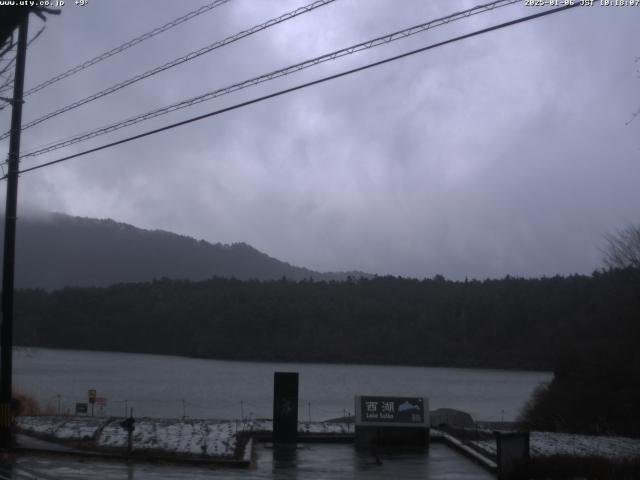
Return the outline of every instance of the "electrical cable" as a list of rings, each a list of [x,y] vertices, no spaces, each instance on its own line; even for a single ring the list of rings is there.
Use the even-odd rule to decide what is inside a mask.
[[[0,74],[4,74],[7,70],[11,68],[16,59],[16,56],[15,56],[10,60],[9,60],[5,66],[0,70]]]
[[[317,57],[228,86],[173,104],[121,121],[95,129],[89,132],[33,150],[20,156],[22,158],[36,156],[99,136],[178,110],[247,88],[306,69],[319,64],[361,51],[373,48],[397,40],[474,15],[519,2],[521,0],[498,0],[482,5],[476,6],[472,8],[388,34]],[[7,137],[7,131],[0,139]]]
[[[216,0],[212,2],[171,21],[131,40],[80,64],[27,90],[24,94],[25,97],[37,92],[59,81],[75,74],[110,57],[153,37],[170,29],[195,17],[229,2],[230,0]]]
[[[13,77],[8,78],[0,87],[0,94],[6,91],[10,91],[13,86]],[[27,46],[28,48],[44,31],[47,26],[42,26],[38,32],[28,41]],[[5,72],[12,64],[15,61],[16,57],[13,57],[1,71],[0,69],[0,76],[2,76]],[[6,107],[6,104],[0,106],[0,111]]]
[[[45,26],[42,26],[38,32],[27,42],[27,46],[29,46],[43,33],[46,28],[46,24]]]
[[[32,171],[115,146],[191,123],[234,110],[269,99],[352,74],[433,49],[442,46],[500,29],[570,9],[580,5],[578,3],[548,10],[492,26],[423,47],[362,66],[335,74],[259,97],[179,122],[110,143],[81,152],[30,167],[19,171],[20,174]],[[6,174],[0,180],[7,179]]]
[[[14,49],[15,43],[13,33],[11,33],[9,37],[1,44],[0,45],[0,57],[4,56],[4,54],[11,50],[13,47]]]
[[[326,5],[336,0],[316,0],[310,4],[299,8],[263,23],[245,30],[185,55],[114,85],[56,110],[27,123],[22,126],[23,131],[31,127],[64,113],[74,109],[122,89],[133,84],[174,67],[195,59],[207,53],[259,32],[313,10]],[[11,134],[8,131],[0,136],[0,141],[6,138]]]

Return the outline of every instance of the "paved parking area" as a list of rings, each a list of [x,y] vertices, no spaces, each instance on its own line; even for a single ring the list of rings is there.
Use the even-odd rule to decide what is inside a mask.
[[[432,444],[428,455],[423,453],[378,452],[375,456],[368,452],[357,452],[352,445],[338,444],[306,444],[296,449],[275,450],[257,442],[254,452],[255,465],[252,469],[216,468],[158,463],[107,461],[48,455],[18,455],[12,463],[4,462],[0,468],[0,480],[77,480],[91,478],[110,480],[130,480],[191,479],[195,480],[226,479],[248,480],[271,479],[291,480],[296,479],[391,479],[395,478],[410,479],[480,479],[494,479],[493,475],[460,454],[441,444]]]

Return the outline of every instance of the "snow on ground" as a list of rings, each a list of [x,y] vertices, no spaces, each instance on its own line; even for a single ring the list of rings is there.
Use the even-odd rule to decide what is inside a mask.
[[[350,433],[353,434],[354,430],[353,424],[334,422],[298,422],[298,432],[302,434],[329,434],[346,435]],[[271,432],[273,428],[273,424],[271,419],[252,419],[240,424],[240,429],[245,431],[256,432]]]
[[[623,437],[594,436],[548,432],[530,432],[530,451],[532,457],[542,457],[556,455],[566,455],[580,457],[588,457],[595,456],[618,460],[640,458],[640,439]],[[495,439],[471,442],[483,450],[494,455],[496,454],[496,444]]]
[[[208,420],[192,420],[140,418],[135,420],[135,429],[133,433],[133,451],[149,451],[208,457],[231,458],[236,454],[237,432],[272,432],[273,425],[271,419],[255,419],[239,422]],[[85,442],[89,447],[126,449],[128,445],[128,433],[120,424],[122,419],[86,417],[40,416],[36,417],[18,417],[15,421],[22,432],[42,435],[65,442]],[[531,432],[530,438],[531,456],[536,457],[567,455],[581,457],[598,456],[616,460],[640,458],[640,439],[620,437],[593,436],[543,432]],[[353,425],[339,422],[299,422],[298,431],[302,434],[346,435],[353,432]],[[470,442],[489,454],[496,455],[496,444],[494,439]]]
[[[234,423],[201,420],[136,419],[133,437],[133,451],[145,450],[160,451],[170,453],[224,457],[231,457],[235,454],[236,440],[236,431]],[[120,421],[113,421],[106,425],[97,441],[98,447],[117,448],[127,448],[128,442],[128,434],[120,425]]]
[[[327,422],[300,422],[298,426],[298,431],[302,433],[321,434],[346,434],[354,432],[354,427],[347,423]]]
[[[84,418],[80,417],[71,419],[63,424],[56,430],[55,435],[58,438],[66,440],[88,440],[93,439],[98,430],[102,425],[103,422],[97,421],[99,419],[91,418]]]
[[[15,421],[18,428],[38,434],[54,435],[57,429],[68,420],[68,418],[62,417],[31,417],[24,416],[22,417],[17,417]]]
[[[39,434],[43,434],[64,440],[75,441],[83,441],[92,439],[103,424],[105,420],[103,418],[91,417],[42,416],[44,417],[17,417],[16,422],[18,427],[26,431],[30,431]]]
[[[244,422],[237,422],[206,420],[137,418],[135,424],[132,441],[134,451],[151,451],[177,454],[216,457],[232,457],[236,454],[237,434],[244,431],[271,433],[273,426],[271,419],[255,419]],[[23,432],[43,435],[62,441],[87,442],[87,446],[94,446],[100,448],[125,450],[128,446],[128,432],[120,425],[121,419],[89,417],[40,416],[42,417],[20,417],[16,420],[18,426]],[[345,423],[327,422],[299,422],[298,432],[309,434],[347,434],[353,431],[353,426]]]
[[[346,435],[354,432],[353,424],[334,422],[298,422],[298,432],[302,434],[341,434]],[[242,429],[254,432],[271,432],[273,428],[272,420],[268,419],[255,419],[249,421],[243,425]]]
[[[273,424],[272,420],[268,419],[254,419],[244,422],[241,427],[241,430],[244,430],[254,432],[271,432],[273,429]]]
[[[235,453],[237,425],[233,423],[208,420],[177,420],[140,418],[136,419],[133,439],[133,451],[159,451],[168,453],[224,457],[233,457]],[[16,424],[23,432],[43,435],[60,441],[85,442],[90,446],[107,448],[126,449],[128,445],[128,432],[120,425],[121,419],[110,419],[94,417],[75,417],[42,416],[38,417],[17,417]]]

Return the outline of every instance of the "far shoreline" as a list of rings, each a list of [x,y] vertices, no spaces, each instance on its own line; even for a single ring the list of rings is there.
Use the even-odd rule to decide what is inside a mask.
[[[223,362],[242,363],[275,364],[294,365],[294,364],[317,365],[333,365],[379,367],[402,367],[417,368],[463,370],[479,370],[487,372],[496,371],[494,372],[527,373],[546,374],[553,375],[553,370],[531,368],[505,367],[460,366],[422,364],[384,363],[349,362],[325,360],[326,361],[296,360],[259,359],[245,358],[247,359],[230,358],[208,357],[172,354],[166,353],[140,352],[124,350],[103,350],[97,349],[93,350],[68,348],[62,347],[48,347],[25,345],[14,345],[14,351],[22,349],[62,351],[85,353],[122,354],[146,356],[190,359],[191,360],[207,360]]]

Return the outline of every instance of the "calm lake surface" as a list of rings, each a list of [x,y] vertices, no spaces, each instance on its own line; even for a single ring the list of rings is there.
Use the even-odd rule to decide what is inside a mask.
[[[16,389],[33,395],[54,413],[60,408],[61,412],[72,412],[76,402],[87,402],[88,389],[96,389],[98,397],[107,399],[102,415],[124,416],[125,408],[134,408],[134,416],[235,419],[241,416],[272,417],[273,372],[278,371],[294,371],[300,373],[299,416],[300,420],[322,420],[353,413],[354,395],[359,394],[425,396],[430,399],[430,408],[450,407],[467,411],[477,420],[513,420],[538,385],[551,380],[551,373],[493,370],[392,366],[221,361],[157,355],[22,348],[18,347],[14,353],[14,384]]]

